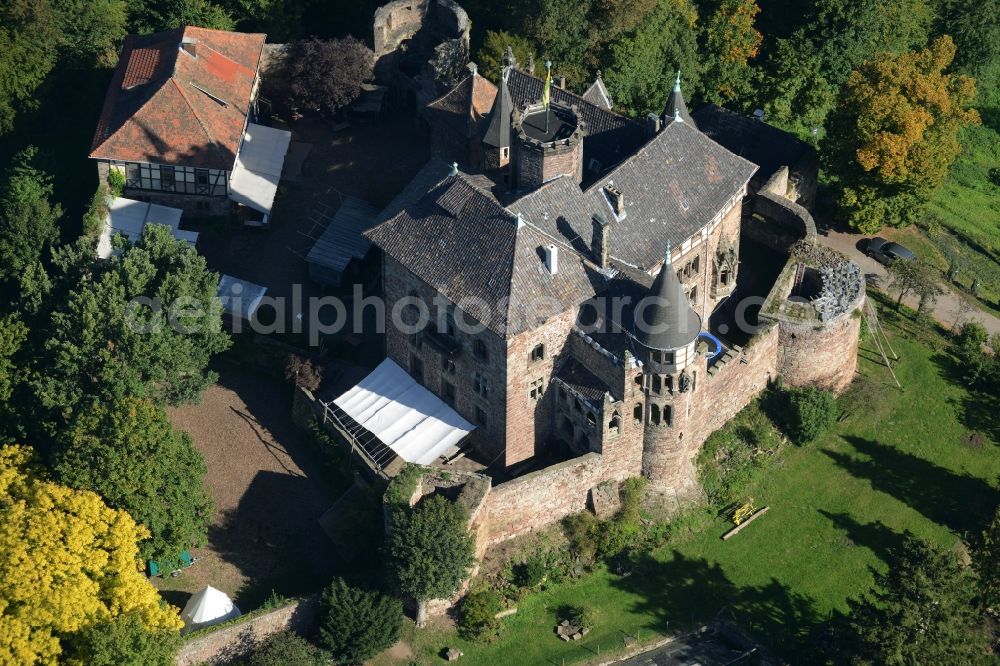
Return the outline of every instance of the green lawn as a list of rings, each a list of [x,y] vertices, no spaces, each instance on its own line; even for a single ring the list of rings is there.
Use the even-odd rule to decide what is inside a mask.
[[[712,520],[695,534],[641,558],[626,578],[603,570],[521,600],[518,614],[506,620],[503,638],[493,645],[473,645],[457,638],[452,630],[440,627],[417,632],[408,627],[408,641],[420,663],[436,663],[441,649],[454,644],[465,652],[464,664],[568,663],[597,660],[596,652],[621,649],[623,636],[639,632],[642,642],[719,616],[737,620],[782,655],[802,658],[815,630],[835,612],[847,610],[846,599],[863,594],[872,584],[872,568],[883,568],[886,552],[906,529],[951,549],[962,534],[978,532],[1000,500],[997,485],[1000,474],[998,398],[972,395],[950,376],[955,367],[941,351],[944,340],[904,319],[896,323],[888,312],[883,316],[901,360],[895,370],[905,389],[898,391],[884,367],[877,366],[871,345],[862,344],[859,381],[853,395],[842,401],[846,414],[832,432],[804,448],[786,447],[751,490],[758,506],[770,505],[770,511],[728,543],[719,538],[731,525],[721,519]],[[557,607],[567,603],[588,604],[598,612],[598,628],[577,644],[562,643],[553,634]],[[977,448],[964,443],[971,428],[983,432],[988,440]],[[393,663],[384,656],[377,663]]]
[[[964,129],[960,136],[963,152],[952,168],[950,178],[931,200],[928,209],[929,219],[940,221],[945,233],[933,235],[931,239],[945,257],[958,256],[963,267],[958,281],[967,288],[976,277],[983,286],[982,297],[995,312],[1000,305],[1000,63],[996,63],[981,74],[977,83],[978,92],[975,104],[982,117],[982,125]]]

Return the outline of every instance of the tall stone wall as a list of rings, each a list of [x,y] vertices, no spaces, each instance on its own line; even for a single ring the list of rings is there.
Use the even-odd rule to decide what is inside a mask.
[[[785,383],[794,386],[813,386],[837,392],[843,391],[853,380],[856,369],[861,320],[864,303],[863,297],[856,310],[833,321],[822,324],[779,322],[780,336],[778,362],[778,371]]]
[[[545,526],[586,508],[589,490],[600,483],[604,477],[604,467],[601,454],[590,453],[583,456],[514,479],[493,487],[487,497],[483,516],[488,525],[490,545],[495,544]]]

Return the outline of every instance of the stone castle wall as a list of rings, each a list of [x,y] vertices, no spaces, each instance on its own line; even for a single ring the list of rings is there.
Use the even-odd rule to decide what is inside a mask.
[[[837,392],[843,391],[853,380],[857,364],[857,350],[860,336],[861,314],[864,303],[863,298],[857,310],[821,325],[780,321],[778,325],[780,332],[777,369],[784,382],[792,386],[813,386]]]

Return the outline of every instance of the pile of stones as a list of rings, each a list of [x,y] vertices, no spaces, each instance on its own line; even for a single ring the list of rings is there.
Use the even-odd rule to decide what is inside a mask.
[[[856,303],[864,287],[864,280],[860,268],[856,263],[848,261],[821,268],[822,287],[820,296],[812,302],[821,321],[829,321],[849,311]]]

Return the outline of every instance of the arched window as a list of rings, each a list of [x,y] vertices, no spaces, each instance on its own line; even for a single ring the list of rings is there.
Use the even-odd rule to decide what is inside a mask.
[[[652,375],[652,386],[651,391],[657,395],[661,394],[662,390],[662,378],[658,375]]]
[[[586,416],[587,422],[590,427],[596,427],[597,421],[595,414],[589,411]]]
[[[643,376],[641,373],[636,375],[634,381],[637,386],[641,388],[643,385]]]
[[[668,405],[664,405],[662,414],[663,420],[664,425],[668,426],[672,426],[672,408]]]
[[[608,425],[609,432],[616,434],[620,432],[621,426],[621,420],[620,415],[617,411],[613,413]]]
[[[643,416],[643,408],[641,403],[636,403],[633,409],[633,418],[636,423],[641,423]]]
[[[653,425],[660,425],[660,410],[658,405],[652,404],[650,407],[650,423]]]

